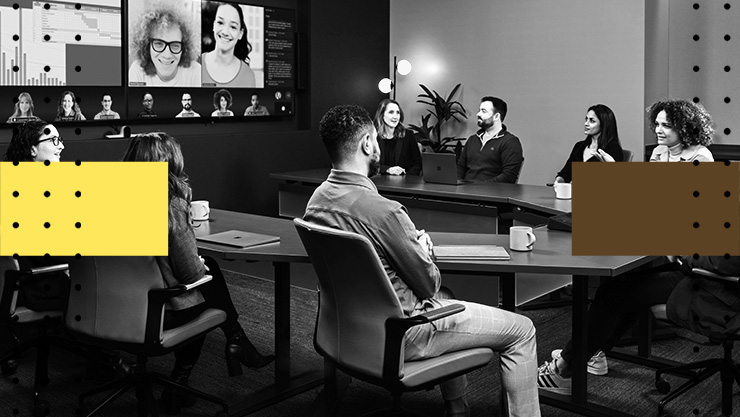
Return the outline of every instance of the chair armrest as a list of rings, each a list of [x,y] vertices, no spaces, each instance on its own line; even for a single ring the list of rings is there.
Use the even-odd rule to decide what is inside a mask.
[[[722,275],[700,268],[692,268],[692,273],[705,277],[711,278],[717,280],[725,281],[727,282],[736,283],[740,282],[740,277],[734,276],[728,276]]]
[[[68,264],[55,265],[24,270],[6,270],[2,284],[0,302],[0,321],[7,319],[11,319],[15,309],[15,305],[18,295],[18,291],[23,282],[24,277],[34,275],[39,275],[63,271],[67,271],[69,268]]]
[[[396,379],[401,361],[401,349],[405,334],[409,328],[441,319],[461,312],[465,310],[465,306],[461,304],[453,304],[441,308],[432,310],[425,313],[405,318],[391,318],[387,319],[385,324],[386,332],[386,337],[384,357],[383,372],[384,379],[389,378]]]
[[[170,299],[191,290],[212,280],[212,275],[205,275],[201,279],[189,284],[179,284],[168,288],[152,289],[148,292],[147,315],[147,319],[145,335],[145,343],[150,343],[155,344],[159,342],[163,322],[164,310],[164,304]]]

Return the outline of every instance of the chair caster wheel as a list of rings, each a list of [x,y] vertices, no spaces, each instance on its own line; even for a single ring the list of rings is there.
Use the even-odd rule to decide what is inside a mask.
[[[670,383],[665,380],[666,379],[660,378],[658,380],[657,378],[655,385],[658,392],[662,394],[666,394],[670,392],[671,388]]]
[[[33,408],[32,415],[34,417],[44,417],[50,414],[50,410],[48,402],[44,401],[40,401],[35,404]]]
[[[16,373],[17,372],[17,368],[18,366],[16,361],[12,359],[10,359],[0,364],[0,370],[2,373],[2,375],[11,375]]]

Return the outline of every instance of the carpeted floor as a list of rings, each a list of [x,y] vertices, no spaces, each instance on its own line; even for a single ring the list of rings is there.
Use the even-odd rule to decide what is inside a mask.
[[[627,363],[609,360],[609,375],[601,377],[589,376],[589,399],[596,403],[639,416],[655,415],[660,397],[653,385],[654,371]],[[228,377],[223,357],[223,336],[219,330],[209,333],[203,353],[191,379],[192,386],[231,402],[272,382],[273,370],[269,367],[257,371],[245,369],[245,375],[232,378]],[[240,321],[259,350],[269,352],[273,350],[273,285],[270,281],[226,270],[233,299],[242,315]],[[41,396],[51,405],[51,416],[74,416],[78,394],[101,383],[85,373],[85,360],[61,350],[53,350],[50,357],[49,374],[51,382]],[[291,303],[292,319],[292,366],[295,372],[320,368],[322,360],[313,350],[312,339],[316,305],[316,292],[294,287]],[[30,416],[35,352],[31,351],[20,357],[18,374],[0,377],[0,416]],[[536,325],[538,332],[538,353],[540,360],[549,358],[551,349],[561,348],[570,335],[570,307],[562,307],[524,312]],[[493,364],[470,374],[467,398],[474,416],[497,415],[499,391],[497,363],[496,358]],[[718,376],[703,384],[670,405],[669,410],[672,416],[720,416]],[[354,416],[389,404],[390,397],[383,391],[360,381],[352,380],[338,409],[341,416]],[[683,362],[722,354],[718,346],[705,346],[684,337],[654,343],[654,354]],[[321,389],[316,388],[251,415],[269,417],[310,416],[314,409],[314,401]],[[437,390],[404,395],[403,406],[429,416],[442,416],[442,401]],[[135,398],[133,393],[126,393],[103,412],[101,416],[135,416]],[[194,407],[183,411],[182,416],[214,415],[217,408],[200,400]],[[173,363],[173,357],[165,356],[150,360],[149,367],[167,374]],[[575,414],[542,405],[542,416],[571,416]],[[736,415],[740,415],[740,406],[736,387],[735,391]],[[86,403],[87,411],[94,404],[99,395]],[[672,378],[676,387],[681,378]]]

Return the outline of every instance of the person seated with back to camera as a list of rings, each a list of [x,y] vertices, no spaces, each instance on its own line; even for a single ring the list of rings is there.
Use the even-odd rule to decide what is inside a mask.
[[[370,177],[379,171],[381,157],[375,128],[367,111],[355,104],[333,107],[320,120],[319,133],[332,162],[332,169],[327,180],[319,186],[309,200],[303,219],[320,225],[357,233],[366,237],[371,241],[393,286],[405,316],[409,317],[452,304],[464,304],[465,311],[409,330],[406,335],[404,356],[406,360],[432,358],[448,352],[477,347],[488,347],[500,354],[500,370],[504,395],[502,407],[512,416],[535,417],[540,415],[539,400],[536,385],[536,344],[535,329],[530,318],[490,306],[439,297],[441,275],[433,260],[432,242],[428,234],[415,228],[404,206],[380,195]],[[466,385],[466,376],[460,376],[440,384],[447,417],[470,416],[470,410],[463,397]]]
[[[740,258],[706,257],[686,257],[679,259],[668,257],[668,262],[659,262],[652,267],[607,280],[600,285],[587,313],[587,372],[596,375],[605,375],[608,371],[608,363],[605,355],[637,321],[639,315],[654,305],[667,303],[669,318],[688,317],[686,300],[692,299],[693,295],[687,295],[691,284],[695,279],[691,273],[691,267],[699,267],[716,273],[733,275],[740,274]],[[683,100],[664,100],[655,103],[647,109],[648,121],[653,129],[659,145],[654,151],[650,160],[667,162],[680,161],[689,162],[693,161],[712,162],[714,157],[706,147],[712,142],[714,131],[711,117],[702,106]],[[539,367],[538,384],[540,389],[563,394],[571,394],[572,339],[561,349],[552,350],[552,361],[546,361]],[[701,283],[711,294],[718,291],[713,284],[702,278]],[[720,306],[710,306],[711,309],[721,309]]]
[[[478,132],[468,138],[457,161],[457,178],[463,180],[511,183],[516,183],[519,176],[524,159],[521,143],[518,137],[510,133],[503,123],[508,111],[508,107],[505,101],[496,97],[487,96],[482,98],[477,116]]]
[[[380,174],[397,175],[420,175],[422,166],[421,155],[418,144],[412,131],[406,129],[403,124],[404,114],[398,102],[391,99],[385,99],[380,102],[375,115],[374,122],[378,135],[378,141],[381,153]]]
[[[164,322],[164,329],[174,328],[193,320],[209,307],[226,311],[227,319],[220,327],[226,338],[225,355],[229,376],[242,375],[241,364],[254,369],[263,367],[274,360],[274,355],[265,356],[259,353],[250,341],[238,320],[239,314],[235,307],[218,263],[211,257],[202,258],[198,255],[195,236],[190,220],[190,204],[192,193],[184,167],[184,161],[179,143],[172,137],[161,131],[139,135],[132,139],[122,161],[159,162],[168,162],[169,172],[168,188],[169,202],[168,219],[169,229],[168,244],[169,256],[156,257],[166,285],[189,284],[197,281],[207,274],[213,277],[211,281],[172,299],[166,307]],[[174,352],[176,360],[172,373],[173,380],[186,386],[193,368],[199,357],[205,338],[204,336]],[[179,396],[183,405],[192,406],[197,400],[183,392],[174,393],[167,388],[162,395],[164,402],[173,401],[174,395]]]
[[[567,161],[555,178],[555,183],[570,183],[572,179],[572,162],[623,162],[623,151],[619,139],[616,118],[613,112],[608,106],[601,104],[590,106],[585,117],[584,130],[587,138],[575,144]]]

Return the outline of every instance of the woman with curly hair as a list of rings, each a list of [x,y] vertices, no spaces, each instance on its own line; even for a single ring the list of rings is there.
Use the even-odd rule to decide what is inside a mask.
[[[740,257],[668,257],[667,261],[651,268],[606,281],[600,285],[588,311],[587,320],[587,372],[596,375],[604,375],[609,371],[604,351],[609,351],[616,343],[637,321],[638,317],[653,305],[666,304],[669,316],[685,318],[690,289],[694,285],[704,285],[691,275],[691,267],[698,267],[722,274],[734,274],[740,272]],[[667,162],[680,161],[713,161],[712,155],[706,147],[713,139],[712,119],[703,107],[684,100],[666,100],[657,102],[647,109],[649,120],[655,131],[659,146],[655,150],[650,160]],[[571,391],[572,339],[561,349],[553,350],[551,361],[547,361],[538,368],[538,385],[540,389],[569,395]],[[705,300],[715,299],[718,304],[730,299],[708,294]],[[722,306],[711,305],[711,300],[705,311],[721,310]],[[737,301],[737,293],[732,298]],[[726,307],[731,305],[728,301]]]
[[[33,101],[31,95],[27,92],[21,92],[18,97],[18,99],[15,103],[14,113],[8,118],[7,123],[20,123],[31,120],[39,120],[34,114],[34,106]]]
[[[689,162],[693,161],[710,162],[714,160],[712,155],[707,146],[711,144],[714,131],[712,125],[712,118],[702,106],[685,100],[664,100],[655,103],[647,109],[648,115],[648,120],[656,135],[658,146],[654,149],[650,158],[650,162],[673,162],[682,161]]]
[[[72,91],[67,90],[62,93],[59,98],[58,105],[57,114],[54,121],[75,121],[86,120],[85,116],[83,115],[79,106],[76,100],[75,95]]]
[[[234,113],[230,109],[233,103],[231,95],[228,90],[222,89],[214,93],[213,99],[213,103],[215,110],[211,115],[213,117],[227,117],[234,116]]]
[[[213,41],[203,47],[210,50],[202,55],[202,78],[203,86],[256,87],[255,75],[249,64],[248,56],[251,51],[252,47],[247,38],[248,30],[244,20],[244,14],[240,5],[231,3],[223,3],[203,2],[204,13],[208,13],[215,3],[215,12],[212,29],[212,39],[204,37],[204,40]]]
[[[131,46],[135,59],[129,69],[129,86],[182,86],[201,87],[201,69],[197,59],[199,55],[198,45],[194,42],[194,34],[187,19],[173,6],[163,2],[143,14],[137,23],[132,27]]]

